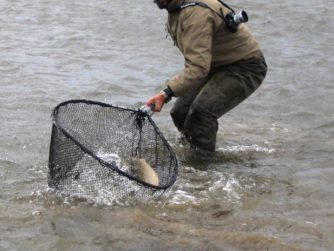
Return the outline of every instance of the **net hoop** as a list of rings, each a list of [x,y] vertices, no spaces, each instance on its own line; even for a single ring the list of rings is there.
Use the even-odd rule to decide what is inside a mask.
[[[146,187],[156,191],[168,190],[175,182],[178,174],[178,162],[177,158],[170,145],[155,123],[152,119],[150,115],[142,113],[140,109],[134,109],[101,102],[83,99],[75,99],[71,100],[65,101],[59,104],[53,109],[51,117],[53,125],[82,150],[86,154],[90,156],[99,162],[103,166],[108,168],[116,172],[120,175],[126,177],[131,180],[136,182],[138,185]],[[116,109],[120,111],[126,111],[143,116],[149,121],[150,125],[154,128],[155,132],[162,141],[166,148],[169,150],[173,160],[176,164],[169,180],[166,184],[156,186],[141,180],[121,170],[117,167],[104,160],[98,156],[81,142],[77,139],[60,124],[57,119],[59,114],[60,109],[65,107],[70,104],[80,104],[78,103],[84,104]],[[50,156],[51,154],[51,147],[50,149]]]

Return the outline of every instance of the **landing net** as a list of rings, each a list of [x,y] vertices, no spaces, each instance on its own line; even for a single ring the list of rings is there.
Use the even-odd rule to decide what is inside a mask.
[[[159,197],[171,187],[176,180],[178,169],[178,163],[176,157],[167,141],[149,115],[141,111],[88,100],[71,100],[59,104],[54,110],[52,116],[53,121],[49,159],[49,171],[48,182],[49,186],[64,194],[87,198],[106,197],[117,199],[128,197],[143,199],[150,199]],[[149,165],[158,178],[158,184],[146,181],[131,172],[132,159],[142,159]]]

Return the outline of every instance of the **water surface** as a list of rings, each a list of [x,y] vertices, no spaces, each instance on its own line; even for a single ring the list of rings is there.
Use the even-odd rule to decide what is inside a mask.
[[[333,36],[334,25],[332,0],[300,1],[284,0],[279,2],[258,0],[251,2],[234,2],[236,9],[246,9],[250,17],[249,25],[263,48],[269,67],[268,75],[262,86],[248,100],[220,119],[217,154],[209,158],[194,157],[179,144],[177,133],[168,114],[173,101],[160,113],[154,115],[154,119],[173,147],[180,160],[180,175],[173,189],[160,200],[149,203],[137,203],[127,202],[115,204],[107,200],[91,202],[56,196],[47,189],[47,167],[51,128],[51,109],[62,101],[78,98],[97,100],[130,107],[139,107],[144,101],[163,87],[166,80],[182,69],[183,60],[170,38],[166,38],[165,25],[166,13],[157,9],[151,1],[142,2],[118,0],[78,1],[12,1],[0,0],[0,192],[0,250],[226,250],[334,250],[334,199],[333,195],[334,163],[334,111]]]

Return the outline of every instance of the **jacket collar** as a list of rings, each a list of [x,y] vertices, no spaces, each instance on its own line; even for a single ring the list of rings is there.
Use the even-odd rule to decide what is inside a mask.
[[[167,6],[167,8],[166,8],[168,12],[171,12],[175,10],[186,1],[184,0],[172,0]]]

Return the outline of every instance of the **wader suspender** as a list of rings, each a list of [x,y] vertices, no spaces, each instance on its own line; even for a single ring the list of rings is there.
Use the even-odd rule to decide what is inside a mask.
[[[170,13],[183,10],[184,9],[188,7],[198,6],[210,9],[212,11],[222,18],[222,19],[226,22],[225,16],[223,12],[222,8],[220,8],[220,13],[218,13],[213,9],[205,3],[201,2],[187,2],[187,0],[184,0],[183,2],[172,9],[169,9],[168,12]],[[225,7],[233,12],[235,11],[229,6],[222,1],[220,0],[216,0],[220,3]],[[174,47],[176,44],[176,38],[172,36],[172,38],[174,42]],[[166,25],[167,29],[169,29],[168,26],[169,25]],[[177,24],[176,27],[177,29]],[[167,33],[167,35],[166,38],[168,35]],[[176,35],[176,32],[175,33]]]
[[[223,16],[221,16],[225,21],[225,16],[223,14],[222,9],[220,9],[221,13],[219,14],[209,6],[205,3],[201,2],[188,2],[185,0],[183,2],[183,3],[178,5],[172,9],[168,10],[170,13],[175,11],[179,11],[188,7],[199,6],[210,9],[216,13],[220,16],[220,14]],[[220,3],[225,7],[233,12],[235,11],[228,5],[222,1],[220,0],[216,0]]]
[[[183,3],[177,6],[169,12],[177,11],[175,10],[181,10],[185,8],[195,6],[199,6],[207,8],[208,8],[210,7],[206,4],[201,2],[191,2],[187,3]]]

